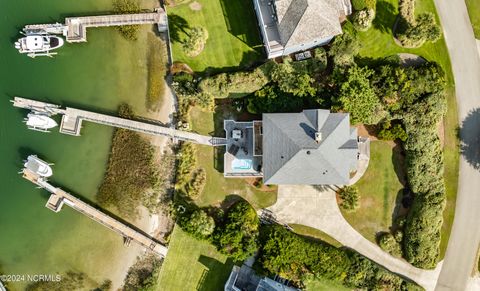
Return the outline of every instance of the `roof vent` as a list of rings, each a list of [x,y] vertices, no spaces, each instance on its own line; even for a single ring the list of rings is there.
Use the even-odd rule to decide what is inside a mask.
[[[315,141],[318,143],[320,143],[322,139],[322,136],[321,132],[315,132]]]

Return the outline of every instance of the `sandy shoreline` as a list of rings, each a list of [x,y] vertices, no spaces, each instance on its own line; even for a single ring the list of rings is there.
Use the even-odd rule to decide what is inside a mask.
[[[112,281],[112,290],[116,290],[123,286],[123,281],[127,274],[129,269],[135,262],[138,257],[146,253],[146,249],[133,243],[129,248],[136,248],[127,252],[117,264],[115,269],[113,269],[110,278]],[[140,211],[139,219],[135,220],[135,225],[146,232],[153,237],[157,238],[165,233],[169,227],[168,219],[160,213],[151,215],[146,208],[142,207]],[[166,85],[161,106],[159,110],[148,114],[147,117],[161,122],[168,125],[172,123],[175,110],[175,102],[173,93],[168,85]],[[159,163],[165,150],[168,150],[167,146],[169,141],[168,137],[144,135],[156,149],[156,159]]]

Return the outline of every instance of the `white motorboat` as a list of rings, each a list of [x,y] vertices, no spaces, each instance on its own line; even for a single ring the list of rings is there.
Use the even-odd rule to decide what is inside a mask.
[[[49,52],[63,46],[64,42],[63,38],[57,36],[51,35],[44,33],[27,33],[24,37],[20,38],[15,44],[15,48],[21,53],[26,53],[29,57],[42,56],[50,56],[56,53]]]
[[[47,115],[33,112],[32,112],[27,115],[27,117],[25,120],[26,126],[30,129],[39,131],[48,132],[48,129],[58,126],[57,122]]]
[[[35,155],[30,155],[25,162],[24,167],[34,173],[40,176],[45,177],[50,177],[53,173],[51,166],[46,162],[40,159]]]

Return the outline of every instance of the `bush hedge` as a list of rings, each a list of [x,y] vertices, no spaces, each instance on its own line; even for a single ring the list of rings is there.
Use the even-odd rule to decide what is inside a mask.
[[[300,284],[300,280],[310,273],[320,277],[340,283],[347,287],[370,290],[422,290],[422,288],[411,282],[406,281],[397,275],[389,272],[373,262],[348,249],[339,249],[320,241],[311,240],[297,235],[277,225],[262,226],[261,247],[258,260],[263,268],[271,274],[276,274]]]

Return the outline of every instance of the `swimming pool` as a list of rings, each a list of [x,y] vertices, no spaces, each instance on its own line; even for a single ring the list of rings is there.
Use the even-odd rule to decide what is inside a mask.
[[[235,159],[232,161],[232,165],[231,165],[233,170],[251,170],[252,168],[253,163],[251,159]]]

